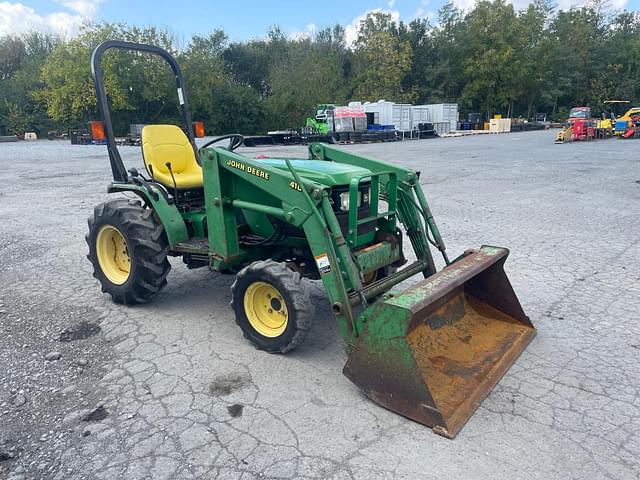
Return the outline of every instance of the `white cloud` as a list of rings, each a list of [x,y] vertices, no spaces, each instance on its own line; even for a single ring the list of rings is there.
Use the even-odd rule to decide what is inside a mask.
[[[435,11],[427,9],[427,5],[430,3],[429,0],[422,0],[421,5],[417,7],[413,15],[412,19],[426,19],[432,21],[437,18],[437,14]]]
[[[513,5],[514,9],[519,10],[526,9],[531,2],[528,0],[507,0],[507,3],[511,3]]]
[[[317,31],[317,27],[315,23],[308,23],[304,29],[300,31],[296,31],[288,35],[290,39],[296,40],[300,40],[309,39],[314,37]]]
[[[425,19],[430,21],[430,22],[436,19],[437,17],[437,13],[431,10],[428,10],[423,7],[418,7],[415,12],[412,19]]]
[[[430,0],[421,0],[420,5],[416,9],[413,15],[410,20],[417,19],[424,19],[428,20],[433,23],[437,18],[437,13],[434,11],[427,8],[430,3]]]
[[[64,0],[58,3],[60,3],[67,8],[76,12],[83,17],[92,18],[96,15],[100,4],[103,0],[86,1],[88,0]]]
[[[0,1],[0,34],[19,34],[31,31],[37,31],[55,33],[67,37],[71,37],[76,35],[82,23],[93,18],[97,15],[99,5],[102,0],[96,0],[92,2],[81,0],[64,0],[60,4],[75,13],[60,11],[44,15],[37,14],[34,9],[19,2]]]
[[[365,19],[368,14],[375,13],[385,13],[390,14],[394,22],[399,23],[400,19],[400,13],[397,9],[393,9],[397,0],[387,0],[386,3],[389,9],[379,8],[368,10],[354,18],[345,28],[345,37],[347,45],[352,46],[357,39],[360,28],[360,22]],[[438,13],[432,8],[427,8],[431,4],[431,0],[419,0],[418,4],[412,16],[403,16],[403,21],[410,21],[414,19],[423,18],[429,20],[432,25],[437,25]],[[313,38],[317,31],[317,26],[313,23],[309,23],[304,29],[288,34],[289,38],[298,39]],[[589,4],[590,0],[557,0],[559,9],[564,10],[582,7]],[[452,0],[454,5],[458,8],[464,11],[468,11],[472,9],[478,0]],[[512,4],[516,10],[521,10],[527,8],[534,0],[505,0]],[[608,0],[610,6],[615,9],[624,9],[628,4],[630,0]],[[86,3],[81,0],[62,0],[66,6],[72,3]]]
[[[468,10],[472,9],[476,2],[476,0],[453,0],[453,2],[454,6],[460,9],[464,10]]]
[[[562,10],[567,10],[573,8],[578,8],[583,6],[588,2],[584,0],[558,0],[558,8]],[[454,5],[459,8],[465,10],[469,10],[474,7],[476,0],[453,0]],[[521,10],[526,8],[533,2],[530,0],[506,0],[513,5],[516,10]],[[622,9],[626,7],[628,3],[628,0],[609,0],[610,6],[615,9]]]
[[[622,9],[626,7],[628,3],[628,0],[611,0],[611,6],[616,9]]]
[[[360,22],[366,18],[368,14],[373,13],[383,13],[390,14],[394,22],[399,23],[400,19],[400,14],[398,10],[387,10],[379,8],[369,10],[358,16],[354,18],[350,24],[346,26],[345,31],[345,38],[348,45],[353,45],[357,38],[360,27]]]

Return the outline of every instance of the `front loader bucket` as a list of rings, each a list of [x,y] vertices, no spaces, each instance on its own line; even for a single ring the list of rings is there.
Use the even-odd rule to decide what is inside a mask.
[[[502,267],[509,253],[505,248],[483,246],[480,250],[472,252],[399,295],[379,301],[364,312],[365,329],[355,342],[344,369],[344,374],[364,391],[372,400],[389,409],[432,428],[436,433],[453,438],[535,335],[535,330],[522,308]]]

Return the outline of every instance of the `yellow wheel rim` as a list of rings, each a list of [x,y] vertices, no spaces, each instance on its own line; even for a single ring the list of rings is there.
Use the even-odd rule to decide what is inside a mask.
[[[273,338],[282,335],[287,326],[288,320],[288,312],[286,304],[282,296],[278,290],[270,284],[263,282],[254,282],[246,290],[244,296],[244,308],[247,318],[254,329],[263,336]]]
[[[105,225],[100,228],[96,238],[96,251],[99,265],[106,278],[112,283],[117,285],[121,285],[125,283],[129,277],[131,269],[131,260],[128,251],[126,240],[120,231],[116,228],[110,225]]]
[[[378,271],[376,270],[373,271],[368,273],[364,275],[364,283],[367,284],[371,283],[376,280],[377,280],[378,275]]]

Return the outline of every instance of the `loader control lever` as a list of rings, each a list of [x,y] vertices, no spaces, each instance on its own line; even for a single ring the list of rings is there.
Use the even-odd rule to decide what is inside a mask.
[[[173,182],[174,190],[174,200],[177,207],[180,208],[180,206],[178,198],[178,190],[177,185],[173,171],[171,162],[166,162],[166,166],[169,172]]]

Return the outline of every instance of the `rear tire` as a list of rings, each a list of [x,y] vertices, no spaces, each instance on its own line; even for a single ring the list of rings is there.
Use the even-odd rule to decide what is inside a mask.
[[[85,238],[89,247],[88,257],[94,268],[93,276],[101,283],[102,291],[110,294],[114,302],[124,304],[144,303],[150,300],[167,284],[166,277],[172,267],[166,258],[169,251],[167,238],[163,227],[155,217],[153,210],[143,207],[137,200],[117,199],[98,205],[94,210],[93,216],[88,219],[89,232]]]
[[[309,289],[299,273],[288,268],[285,264],[269,260],[253,262],[239,272],[231,288],[232,295],[231,304],[236,317],[236,322],[242,330],[245,337],[259,349],[272,353],[286,353],[301,345],[311,327],[313,310],[311,306]]]

